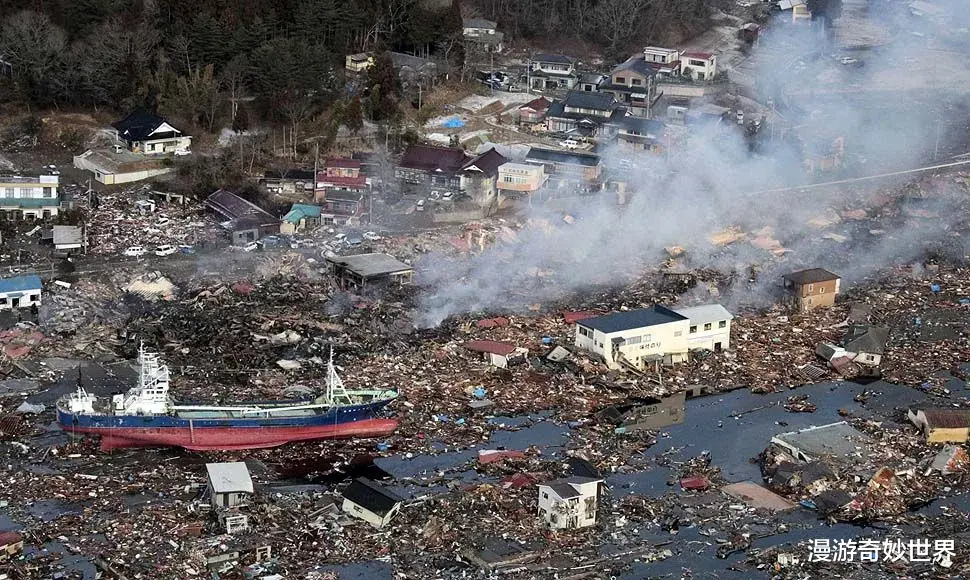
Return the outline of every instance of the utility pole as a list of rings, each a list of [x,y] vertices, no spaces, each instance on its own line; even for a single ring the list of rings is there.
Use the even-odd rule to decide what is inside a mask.
[[[319,143],[318,140],[315,144],[314,169],[313,172],[313,186],[312,188],[314,201],[316,201],[316,193],[318,178],[318,171],[319,149]]]

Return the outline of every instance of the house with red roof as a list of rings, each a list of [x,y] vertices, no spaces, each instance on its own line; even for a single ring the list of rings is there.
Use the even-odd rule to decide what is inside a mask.
[[[358,199],[367,189],[366,179],[361,173],[361,164],[359,160],[340,158],[327,158],[324,163],[324,167],[317,175],[314,191],[314,203],[324,203],[328,193],[357,194]]]
[[[518,108],[520,124],[528,125],[535,124],[544,122],[546,113],[552,102],[544,97],[539,97],[522,105]]]

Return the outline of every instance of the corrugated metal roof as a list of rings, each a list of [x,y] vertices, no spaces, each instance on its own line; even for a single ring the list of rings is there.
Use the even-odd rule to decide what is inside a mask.
[[[704,305],[692,307],[672,309],[677,313],[690,319],[691,324],[701,324],[733,319],[733,315],[725,308],[719,304]]]
[[[254,493],[254,487],[247,467],[244,462],[227,462],[225,463],[210,463],[206,465],[209,481],[215,493],[232,493],[237,492]]]
[[[926,419],[929,428],[963,428],[970,427],[970,409],[923,409],[922,412]]]
[[[38,290],[42,288],[42,282],[38,275],[29,275],[12,278],[0,279],[0,293],[21,292],[28,290]]]
[[[501,355],[506,356],[514,352],[516,348],[513,344],[503,342],[488,340],[473,340],[465,343],[464,347],[473,351]]]

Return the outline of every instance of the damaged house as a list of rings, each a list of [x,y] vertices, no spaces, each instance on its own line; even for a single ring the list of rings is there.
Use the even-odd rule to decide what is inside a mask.
[[[500,368],[506,368],[511,364],[516,364],[524,362],[528,354],[528,350],[509,343],[489,340],[473,340],[465,343],[465,348],[471,351],[481,353],[488,362],[494,366]]]
[[[693,307],[674,309],[675,312],[688,318],[690,322],[688,330],[688,349],[693,350],[706,350],[718,352],[730,348],[730,341],[731,323],[733,316],[728,310],[719,304],[713,304]]]
[[[538,485],[538,515],[544,518],[551,529],[576,529],[595,525],[598,500],[599,486],[603,483],[603,479],[574,476],[546,482]]]
[[[794,272],[783,276],[783,286],[786,292],[785,301],[800,312],[807,312],[816,308],[833,306],[840,289],[840,276],[820,268],[813,268]]]
[[[970,409],[946,408],[929,408],[925,409],[909,409],[906,418],[920,429],[925,436],[927,443],[966,443],[970,438]]]
[[[644,369],[648,364],[661,363],[668,365],[685,361],[689,352],[688,337],[690,322],[688,317],[662,306],[657,305],[651,308],[633,310],[584,319],[576,323],[575,346],[600,356],[610,368],[620,368],[624,365],[630,366],[639,371]]]
[[[220,189],[209,196],[205,201],[205,205],[226,221],[221,224],[223,228],[229,232],[233,245],[243,245],[253,242],[265,236],[280,233],[281,221],[251,202],[229,191]]]
[[[380,483],[362,477],[353,480],[343,493],[343,498],[342,510],[350,516],[363,520],[378,529],[386,525],[399,510],[404,499]]]
[[[483,215],[489,215],[495,211],[501,203],[498,194],[498,177],[500,169],[508,160],[493,147],[469,161],[463,166],[460,177],[460,188],[467,195],[471,197],[473,203],[482,209]]]

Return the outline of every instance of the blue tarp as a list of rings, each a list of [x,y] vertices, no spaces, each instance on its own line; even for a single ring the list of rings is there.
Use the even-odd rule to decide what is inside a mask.
[[[452,117],[444,122],[443,126],[447,128],[460,128],[465,126],[465,124],[460,118],[456,117]]]

